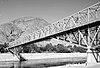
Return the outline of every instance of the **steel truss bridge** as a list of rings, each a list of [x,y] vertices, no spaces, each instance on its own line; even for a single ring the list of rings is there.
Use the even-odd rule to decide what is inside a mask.
[[[99,45],[100,47],[100,2],[96,4],[95,4],[80,11],[76,13],[62,19],[58,21],[53,23],[53,24],[47,26],[35,32],[32,32],[27,35],[20,38],[14,41],[9,43],[9,47],[6,48],[8,49],[12,52],[14,53],[14,51],[17,52],[15,51],[17,47],[25,44],[30,42],[34,42],[33,43],[38,41],[41,40],[48,38],[52,38],[61,39],[68,42],[73,45],[77,45],[81,47],[86,48],[88,50],[93,49],[91,50],[95,50],[96,47],[97,49]],[[15,54],[20,55],[16,53],[15,53]]]

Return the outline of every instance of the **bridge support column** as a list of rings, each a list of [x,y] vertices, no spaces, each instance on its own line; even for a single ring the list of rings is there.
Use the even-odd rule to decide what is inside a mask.
[[[26,61],[26,59],[22,57],[20,53],[15,53],[14,56],[16,56],[19,60],[20,61]]]
[[[97,52],[92,50],[89,48],[88,47],[87,54],[87,65],[94,64],[98,63],[98,57]]]
[[[15,55],[13,55],[14,59],[13,61],[20,61],[18,57]]]
[[[9,52],[11,52],[16,60],[17,57],[17,60],[22,61],[26,61],[26,59],[22,57],[20,53],[16,51],[18,50],[15,49],[9,49]]]

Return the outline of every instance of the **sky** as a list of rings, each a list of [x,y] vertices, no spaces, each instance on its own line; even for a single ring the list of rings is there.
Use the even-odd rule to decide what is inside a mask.
[[[51,23],[53,23],[60,19],[64,18],[81,10],[94,4],[98,2],[100,2],[100,0],[0,0],[0,24],[9,22],[15,19],[23,17],[29,17],[27,16],[42,18],[48,22]]]

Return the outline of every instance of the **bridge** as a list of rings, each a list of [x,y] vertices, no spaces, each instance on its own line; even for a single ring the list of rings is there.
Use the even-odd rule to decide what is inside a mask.
[[[9,47],[6,48],[9,49],[13,54],[14,50],[12,49],[18,48],[16,47],[21,46],[28,43],[33,42],[33,43],[35,42],[39,42],[37,41],[43,40],[47,38],[54,38],[58,39],[63,40],[71,44],[72,45],[77,45],[79,46],[87,49],[87,55],[90,57],[87,57],[87,62],[91,62],[89,63],[93,62],[89,60],[91,60],[90,58],[92,58],[92,60],[94,59],[93,63],[94,62],[98,62],[98,59],[97,58],[93,58],[96,56],[96,47],[97,49],[100,45],[100,2],[98,3],[93,5],[71,15],[62,19],[57,21],[57,22],[52,23],[52,24],[45,27],[35,32],[32,32],[27,35],[24,36],[14,41],[9,43]],[[93,53],[94,56],[92,56],[91,52],[92,53]]]

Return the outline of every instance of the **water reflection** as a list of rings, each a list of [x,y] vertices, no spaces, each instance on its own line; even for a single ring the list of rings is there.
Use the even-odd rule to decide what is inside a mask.
[[[36,64],[31,62],[33,61],[26,61],[22,62],[0,62],[0,68],[48,68],[43,64]]]
[[[17,62],[0,62],[0,68],[45,68],[53,66],[57,66],[69,64],[70,62],[70,64],[75,63],[82,63],[86,62],[86,60],[76,61],[68,61],[68,59],[64,59],[64,57],[62,61],[62,59],[45,59],[41,60],[43,59],[39,60],[38,59],[29,61]]]
[[[41,61],[24,61],[22,62],[0,62],[0,68],[46,68],[52,66],[57,66],[67,64],[65,63],[59,63],[53,62],[55,63],[51,62],[45,61],[45,64],[44,61],[39,62]]]

